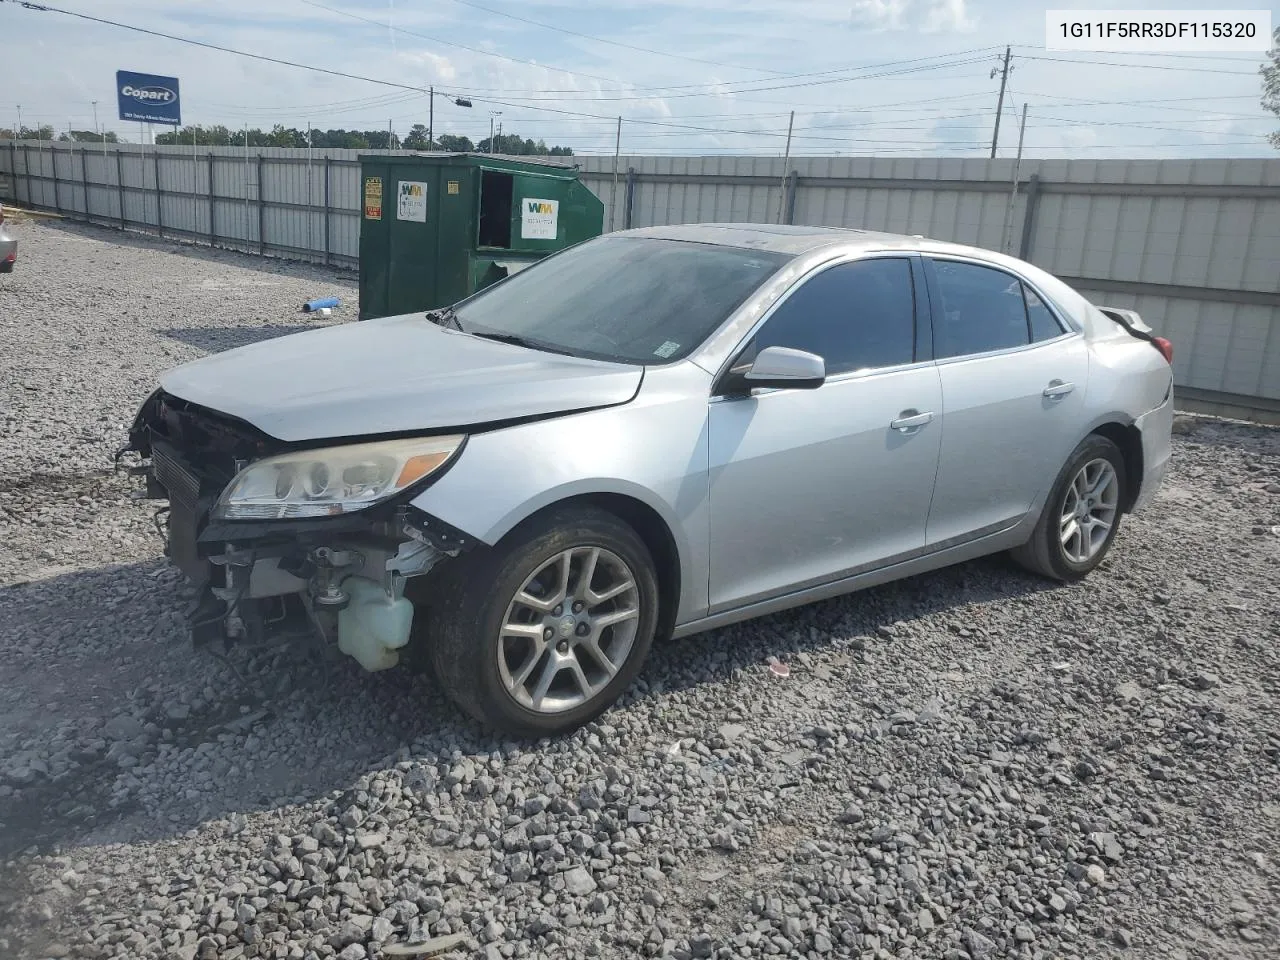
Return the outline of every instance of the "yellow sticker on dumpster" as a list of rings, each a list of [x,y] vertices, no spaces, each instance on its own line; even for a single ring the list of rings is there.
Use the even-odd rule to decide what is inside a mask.
[[[458,195],[460,192],[460,181],[455,180],[447,181],[447,195]]]
[[[364,215],[366,219],[381,220],[383,188],[381,177],[366,177],[364,187]]]

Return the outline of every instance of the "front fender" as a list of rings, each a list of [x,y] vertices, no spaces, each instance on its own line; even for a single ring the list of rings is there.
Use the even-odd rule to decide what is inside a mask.
[[[493,546],[524,519],[560,501],[589,494],[609,494],[629,497],[649,507],[667,525],[679,557],[681,589],[677,623],[706,614],[709,536],[706,414],[710,375],[691,364],[684,363],[647,372],[640,394],[628,404],[539,421],[473,435],[451,469],[412,500],[413,505],[482,542]]]

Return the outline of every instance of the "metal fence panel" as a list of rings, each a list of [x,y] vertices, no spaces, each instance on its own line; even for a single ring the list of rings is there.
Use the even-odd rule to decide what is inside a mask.
[[[1183,392],[1198,391],[1243,409],[1280,409],[1280,160],[1032,160],[1021,164],[1017,194],[1013,195],[1014,161],[1005,159],[822,157],[735,157],[594,156],[577,158],[585,183],[605,204],[606,228],[714,221],[784,222],[875,229],[975,244],[1020,254],[1064,278],[1096,301],[1135,308],[1176,342],[1175,378]],[[361,208],[358,157],[382,151],[0,142],[0,171],[8,199],[118,227],[155,232],[242,250],[352,266],[358,261]]]

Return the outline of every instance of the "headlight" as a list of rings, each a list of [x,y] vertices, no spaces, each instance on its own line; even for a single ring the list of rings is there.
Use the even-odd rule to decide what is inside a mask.
[[[225,490],[214,509],[214,516],[223,519],[279,519],[333,516],[358,511],[387,498],[435,472],[449,460],[465,439],[455,435],[379,442],[298,452],[262,459],[242,470]]]

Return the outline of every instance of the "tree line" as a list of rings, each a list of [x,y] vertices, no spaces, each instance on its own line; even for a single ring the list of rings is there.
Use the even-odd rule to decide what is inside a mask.
[[[116,133],[108,131],[104,134],[88,130],[69,130],[56,135],[52,125],[42,125],[33,128],[24,125],[16,136],[13,128],[0,127],[0,139],[45,140],[56,140],[60,142],[115,143],[121,142]]]
[[[309,131],[310,146],[316,148],[434,150],[452,152],[490,152],[516,155],[572,156],[572,148],[557,146],[548,147],[542,139],[536,141],[513,134],[495,136],[491,152],[489,137],[474,144],[469,137],[446,134],[437,135],[432,143],[425,125],[416,123],[403,138],[388,130],[327,129],[314,128]],[[234,130],[222,125],[205,126],[195,125],[155,135],[155,143],[173,145],[270,147],[303,148],[308,147],[308,131],[276,124],[269,131],[256,128]]]
[[[547,145],[542,139],[521,138],[518,134],[501,134],[493,137],[492,150],[489,137],[474,143],[469,137],[446,134],[437,135],[432,143],[425,125],[416,123],[403,138],[385,130],[312,129],[310,133],[311,147],[317,148],[433,150],[447,152],[467,152],[492,153],[521,156],[573,156],[573,150],[568,147]],[[232,146],[304,148],[308,146],[308,131],[277,125],[267,132],[257,128],[234,130],[224,125],[195,125],[154,135],[154,143],[164,145]],[[96,143],[128,143],[111,130],[102,135],[96,131],[72,130],[56,133],[51,125],[29,127],[24,125],[16,138],[24,140]],[[0,139],[16,139],[13,128],[0,127]]]

